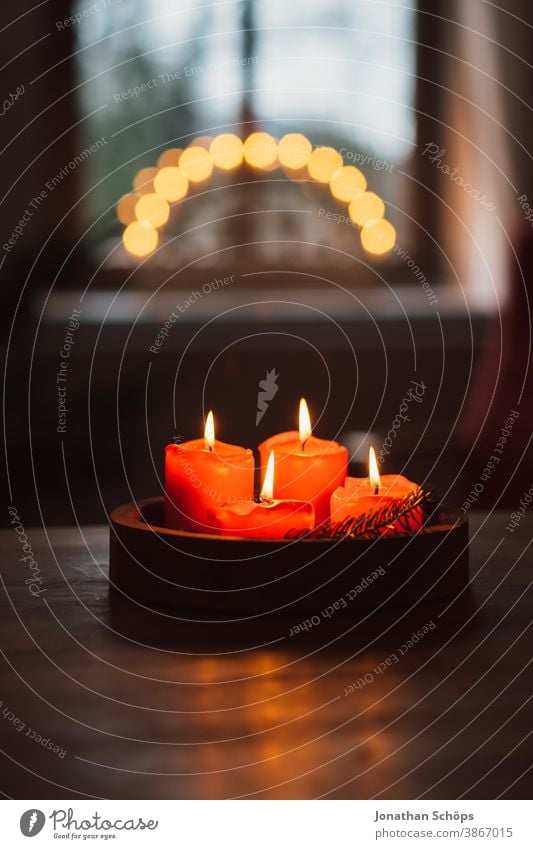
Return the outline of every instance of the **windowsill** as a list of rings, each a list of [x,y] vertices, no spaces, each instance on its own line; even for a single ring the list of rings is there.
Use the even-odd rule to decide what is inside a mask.
[[[286,321],[302,323],[335,321],[343,324],[355,322],[376,321],[413,320],[432,323],[440,319],[451,318],[468,320],[487,317],[492,314],[489,308],[483,309],[479,304],[469,305],[465,297],[458,288],[445,286],[435,287],[433,291],[435,300],[430,301],[425,291],[415,285],[396,286],[394,290],[372,289],[317,289],[293,288],[281,289],[252,287],[244,293],[242,286],[232,291],[231,287],[213,289],[203,292],[201,288],[189,292],[165,289],[155,294],[145,290],[114,292],[106,290],[89,291],[80,301],[82,293],[76,290],[66,290],[52,294],[46,307],[45,320],[49,323],[64,323],[74,307],[82,310],[81,324],[140,324],[163,325],[174,311],[181,323],[202,324],[214,318],[225,323],[275,322]]]

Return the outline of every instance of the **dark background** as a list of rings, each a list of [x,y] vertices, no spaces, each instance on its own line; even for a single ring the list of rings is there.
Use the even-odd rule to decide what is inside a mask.
[[[491,96],[489,71],[470,80],[461,4],[419,3],[416,20],[416,86],[414,106],[418,147],[404,169],[410,184],[410,251],[439,293],[439,310],[431,309],[399,263],[365,264],[358,255],[342,268],[332,268],[330,247],[336,237],[328,230],[311,261],[300,244],[294,266],[261,257],[241,218],[226,238],[245,247],[217,257],[210,268],[194,261],[172,271],[147,264],[100,266],[97,244],[118,237],[116,223],[102,236],[86,235],[88,212],[85,194],[92,164],[81,165],[54,190],[2,263],[2,347],[6,357],[4,423],[9,501],[19,506],[25,525],[100,522],[116,503],[160,492],[164,445],[174,437],[198,437],[206,410],[214,408],[220,439],[252,447],[274,431],[294,428],[299,395],[308,399],[319,436],[340,438],[349,431],[387,432],[412,379],[426,383],[423,404],[410,404],[410,422],[400,429],[387,471],[401,470],[413,480],[434,482],[460,505],[478,480],[512,408],[521,410],[499,468],[485,485],[476,506],[513,508],[532,483],[530,343],[531,225],[525,220],[517,196],[533,197],[533,171],[529,152],[532,8],[519,0],[491,12],[490,31],[497,34],[494,63],[498,76],[498,116]],[[83,107],[77,94],[76,27],[58,32],[55,22],[72,14],[71,4],[65,0],[36,8],[26,3],[0,9],[4,97],[24,83],[25,95],[3,117],[0,225],[3,245],[32,197],[86,145]],[[486,275],[472,228],[486,212],[478,205],[462,214],[463,194],[420,154],[427,140],[446,146],[447,158],[494,197],[506,247],[496,275],[499,297],[491,300],[493,282]],[[184,315],[156,356],[148,351],[171,307],[206,282],[233,273],[236,284]],[[56,376],[67,319],[87,287],[69,368],[67,433],[57,434]],[[495,108],[477,137],[479,159],[490,160],[492,170],[484,175],[457,142],[463,130],[475,132],[470,113],[488,101]],[[255,425],[258,381],[273,367],[280,373],[278,394],[257,429]],[[242,172],[248,187],[236,199],[229,189],[220,201],[255,208],[259,196],[252,175]],[[254,96],[243,96],[240,123],[245,132],[262,125],[254,114]],[[253,52],[253,34],[244,32],[243,55]],[[209,206],[196,197],[196,215],[211,215]],[[253,4],[243,3],[244,22],[253,23]],[[488,35],[469,35],[480,42],[488,50]],[[459,216],[462,238],[453,230]],[[98,157],[111,155],[104,146]]]

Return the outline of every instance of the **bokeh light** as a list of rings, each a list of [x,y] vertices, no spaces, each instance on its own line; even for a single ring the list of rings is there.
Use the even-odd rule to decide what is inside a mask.
[[[211,144],[213,140],[213,136],[204,135],[200,136],[191,141],[189,147],[203,147],[205,150],[209,150]]]
[[[234,134],[226,133],[218,136],[213,139],[209,149],[214,165],[218,168],[224,170],[231,170],[241,165],[244,155],[243,144],[240,138]]]
[[[194,183],[201,182],[209,178],[213,169],[213,161],[208,151],[203,146],[193,145],[185,150],[181,155],[179,161],[179,167],[189,180]]]
[[[135,208],[136,204],[139,199],[140,195],[134,193],[130,193],[123,196],[119,201],[116,207],[116,212],[118,220],[122,223],[126,225],[130,223],[136,219]]]
[[[268,168],[276,164],[277,158],[277,142],[270,134],[262,132],[256,132],[249,135],[244,144],[244,157],[247,163],[253,167],[260,168]]]
[[[341,167],[333,173],[330,182],[330,190],[333,197],[340,201],[349,202],[353,200],[360,192],[365,192],[367,185],[367,180],[361,171],[355,167],[350,165]]]
[[[372,192],[362,192],[355,197],[349,205],[348,210],[349,216],[356,225],[363,227],[369,222],[374,219],[381,219],[385,211],[385,205],[379,196]]]
[[[138,257],[144,257],[154,251],[158,243],[158,234],[154,227],[145,222],[136,221],[128,225],[125,229],[122,237],[124,246],[129,253]]]
[[[168,166],[161,169],[156,176],[153,183],[155,192],[159,197],[168,202],[175,202],[185,197],[188,189],[188,179],[181,169],[177,167]]]
[[[149,193],[153,191],[153,181],[157,173],[158,168],[152,167],[147,167],[140,170],[136,175],[133,182],[133,185],[137,192],[142,193]]]
[[[308,163],[312,150],[311,142],[303,134],[295,133],[290,133],[283,136],[278,145],[278,158],[281,165],[292,170],[297,170],[305,167]]]
[[[334,149],[330,147],[320,147],[312,151],[307,165],[308,173],[314,180],[324,183],[328,183],[336,171],[343,166],[343,160],[340,154]]]
[[[391,223],[384,219],[370,220],[363,228],[361,232],[361,242],[365,251],[374,255],[382,255],[389,252],[393,248],[396,241],[396,233],[395,229]]]
[[[157,163],[158,168],[177,166],[179,161],[180,156],[182,152],[182,148],[171,148],[164,151],[158,158]]]
[[[150,224],[154,228],[162,226],[168,221],[169,213],[169,208],[168,203],[156,194],[152,193],[143,195],[139,199],[135,207],[135,213],[138,221]]]
[[[363,173],[355,166],[345,165],[339,152],[330,147],[313,148],[309,139],[301,133],[287,133],[279,142],[267,132],[253,132],[243,142],[235,133],[222,133],[214,138],[207,136],[198,137],[183,151],[178,148],[169,148],[158,157],[158,168],[147,167],[140,170],[133,181],[135,191],[123,196],[116,205],[117,218],[126,226],[123,235],[123,242],[127,251],[134,256],[144,257],[156,249],[159,239],[157,229],[164,226],[169,218],[169,204],[183,199],[187,194],[190,183],[201,183],[211,176],[214,167],[227,171],[238,168],[244,160],[252,167],[269,171],[281,165],[288,178],[303,178],[302,190],[308,185],[307,176],[320,183],[329,183],[331,195],[337,200],[348,203],[348,213],[353,223],[361,228],[361,242],[365,251],[376,256],[387,254],[396,244],[396,232],[392,224],[384,219],[385,204],[378,195],[367,190],[367,181]]]

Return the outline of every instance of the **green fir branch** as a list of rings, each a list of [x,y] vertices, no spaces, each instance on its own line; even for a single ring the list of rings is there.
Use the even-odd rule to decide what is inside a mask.
[[[424,522],[431,518],[441,501],[440,496],[432,486],[421,486],[403,498],[374,511],[369,511],[357,517],[349,517],[340,522],[325,525],[311,532],[307,531],[289,530],[285,537],[291,539],[305,538],[318,539],[330,539],[335,540],[345,538],[350,539],[374,537],[386,529],[390,535],[397,536],[409,535],[413,533],[411,526],[412,514],[417,508],[421,508]]]

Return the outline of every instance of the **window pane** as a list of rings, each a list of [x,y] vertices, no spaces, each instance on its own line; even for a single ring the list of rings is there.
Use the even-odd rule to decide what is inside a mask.
[[[414,15],[410,0],[383,4],[369,1],[333,3],[329,0],[316,0],[311,4],[304,0],[266,0],[258,5],[257,23],[261,48],[256,80],[257,84],[256,106],[260,116],[274,121],[281,116],[295,123],[304,120],[307,131],[344,139],[360,150],[369,151],[398,163],[409,155],[414,139],[414,125],[412,112],[415,60],[413,45]]]

